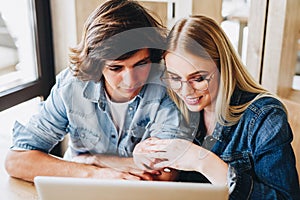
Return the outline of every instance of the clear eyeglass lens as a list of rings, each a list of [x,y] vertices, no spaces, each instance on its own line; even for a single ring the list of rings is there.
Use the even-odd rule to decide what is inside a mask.
[[[195,81],[191,81],[190,83],[192,87],[196,90],[202,91],[207,90],[208,86],[208,81],[206,80],[204,80],[200,82]]]
[[[186,83],[190,85],[193,89],[201,91],[207,90],[208,86],[208,81],[206,80],[201,81],[201,82],[190,80],[191,81],[187,81]],[[164,82],[171,88],[175,90],[181,89],[182,85],[184,81],[169,79],[164,79]]]
[[[176,90],[181,88],[181,81],[177,81],[170,79],[168,80],[168,84],[171,88]]]

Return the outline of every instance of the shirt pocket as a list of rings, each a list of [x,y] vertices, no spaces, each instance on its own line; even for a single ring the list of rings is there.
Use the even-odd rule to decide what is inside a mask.
[[[79,127],[71,127],[70,125],[69,129],[70,139],[70,144],[73,149],[81,152],[84,151],[90,151],[96,148],[96,147],[99,143],[101,140],[101,135],[97,134],[92,131],[85,128]]]
[[[251,161],[251,157],[249,152],[234,152],[232,153],[224,154],[220,156],[222,160],[229,164],[236,170],[240,172],[242,172],[249,171],[252,167]]]
[[[130,130],[129,129],[127,133],[129,137],[130,141],[132,144],[136,144],[142,140],[143,140],[149,137],[149,134],[145,133],[147,132],[145,127],[143,126],[136,126],[132,127]]]
[[[149,131],[147,127],[151,124],[149,116],[144,118],[140,119],[138,122],[134,123],[128,131],[127,134],[129,135],[131,142],[135,144],[142,140],[143,140],[149,137]]]

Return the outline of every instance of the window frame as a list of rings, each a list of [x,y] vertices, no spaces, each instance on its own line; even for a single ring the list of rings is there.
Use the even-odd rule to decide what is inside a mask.
[[[33,29],[34,34],[36,55],[37,69],[38,75],[37,80],[30,82],[8,89],[4,91],[0,92],[0,111],[2,111],[13,106],[38,96],[42,97],[44,100],[49,94],[51,89],[55,82],[54,62],[53,47],[52,28],[51,21],[51,17],[50,0],[28,0],[32,7],[33,21]]]

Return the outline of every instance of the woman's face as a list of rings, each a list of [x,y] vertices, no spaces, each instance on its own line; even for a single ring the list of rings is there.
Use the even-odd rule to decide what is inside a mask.
[[[193,112],[197,112],[203,109],[213,109],[212,105],[216,98],[217,97],[219,81],[219,72],[215,63],[211,60],[207,60],[187,52],[174,52],[170,53],[167,53],[165,57],[165,61],[167,69],[167,75],[168,79],[166,79],[170,86],[185,103],[189,110]],[[180,83],[181,81],[181,86],[179,89]]]

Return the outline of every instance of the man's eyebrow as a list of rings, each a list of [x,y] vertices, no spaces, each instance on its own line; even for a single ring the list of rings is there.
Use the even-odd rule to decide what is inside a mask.
[[[146,56],[148,57],[143,58],[135,63],[134,64],[133,66],[135,66],[142,62],[150,60],[150,56]],[[113,64],[106,64],[106,66],[111,67],[123,67],[124,65],[119,64],[115,63],[117,64],[111,63]]]
[[[123,65],[115,64],[106,64],[106,67],[123,67]]]
[[[142,62],[144,62],[150,60],[150,56],[148,56],[136,62],[133,66],[135,66]]]

